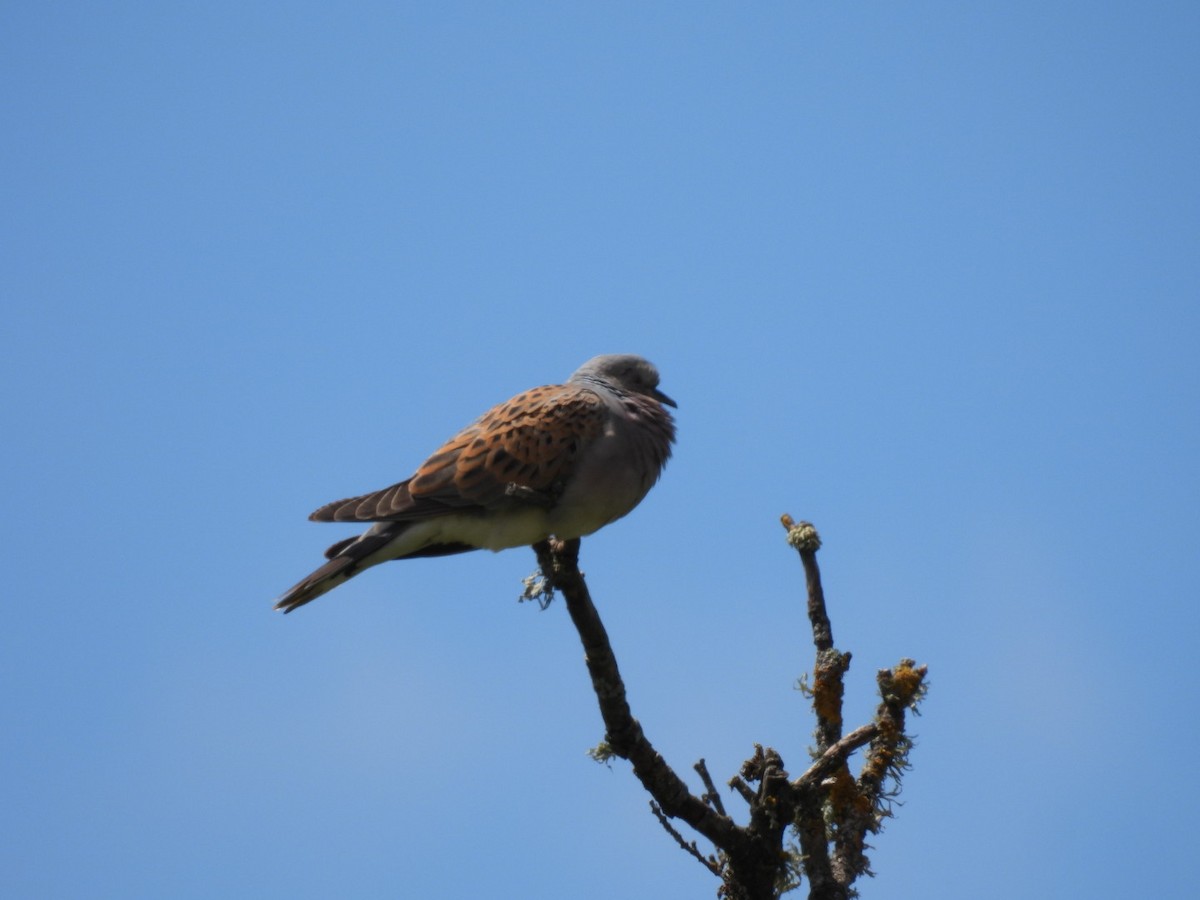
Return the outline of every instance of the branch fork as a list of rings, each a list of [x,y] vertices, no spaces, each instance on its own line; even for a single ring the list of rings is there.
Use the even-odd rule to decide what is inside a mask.
[[[905,731],[906,712],[916,709],[926,690],[926,668],[906,659],[876,675],[881,699],[873,721],[843,735],[843,679],[852,655],[836,650],[815,556],[822,542],[813,525],[782,516],[789,544],[798,552],[805,571],[808,615],[816,656],[811,687],[807,687],[816,719],[812,764],[797,778],[791,779],[777,750],[756,744],[754,754],[728,784],[749,807],[749,822],[739,826],[727,812],[703,759],[693,766],[706,790],[697,797],[652,745],[630,708],[615,656],[578,564],[579,541],[543,541],[534,547],[542,577],[527,579],[524,599],[538,599],[544,608],[557,590],[561,592],[584,649],[586,663],[605,727],[604,755],[625,758],[652,798],[651,809],[677,844],[723,881],[717,895],[725,900],[773,900],[808,878],[810,900],[848,900],[857,877],[870,873],[865,835],[878,832],[896,794],[912,743]],[[715,846],[716,854],[706,855],[673,826],[672,819],[680,819]],[[848,757],[865,747],[862,769],[857,778],[849,772]],[[784,846],[789,826],[800,843]]]

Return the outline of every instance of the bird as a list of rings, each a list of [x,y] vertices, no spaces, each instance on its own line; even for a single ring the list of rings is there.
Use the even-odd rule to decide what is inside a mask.
[[[576,370],[565,383],[532,388],[496,406],[447,441],[417,468],[410,478],[380,490],[326,504],[309,515],[310,521],[374,523],[363,534],[334,543],[325,553],[327,562],[282,594],[274,608],[288,614],[369,568],[390,560],[443,556],[483,549],[495,551],[534,544],[552,537],[563,541],[586,536],[633,511],[660,477],[677,434],[674,419],[666,408],[678,405],[659,389],[659,372],[648,360],[633,354],[612,354],[593,357]]]

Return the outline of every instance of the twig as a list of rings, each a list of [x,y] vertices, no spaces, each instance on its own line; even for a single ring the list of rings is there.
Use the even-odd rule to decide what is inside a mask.
[[[877,736],[879,729],[878,724],[872,723],[857,728],[830,747],[798,778],[793,783],[794,787],[801,790],[815,788],[838,767],[844,764],[849,756],[856,750],[867,744]]]
[[[746,783],[740,776],[735,776],[729,780],[728,785],[739,793],[748,805],[753,805],[757,800],[757,795]]]
[[[579,539],[564,542],[544,541],[534,546],[542,572],[562,594],[585,651],[585,660],[606,729],[606,740],[614,754],[630,761],[636,776],[667,816],[682,819],[718,847],[726,849],[734,838],[734,823],[691,794],[686,785],[654,748],[631,713],[622,679],[604,626],[592,602],[585,582],[578,568]]]
[[[676,841],[680,847],[698,860],[711,872],[719,877],[722,875],[719,864],[712,859],[703,856],[699,850],[695,841],[687,842],[679,832],[671,825],[669,820],[656,802],[650,800],[650,807],[662,826]]]
[[[884,785],[887,776],[898,781],[908,766],[907,754],[911,747],[911,740],[905,734],[905,719],[907,709],[914,709],[925,694],[927,666],[916,666],[912,659],[902,659],[895,668],[878,670],[877,679],[881,700],[876,715],[878,734],[872,741],[859,782],[860,787],[877,801],[885,796]]]
[[[788,534],[788,543],[798,551],[805,569],[808,595],[808,613],[812,626],[814,643],[818,651],[833,649],[834,644],[831,625],[826,609],[819,569],[816,560],[816,552],[821,546],[820,538],[814,526],[807,522],[796,522],[790,515],[784,514],[780,519]]]
[[[843,677],[851,662],[851,654],[836,650],[833,641],[832,627],[827,613],[816,553],[822,543],[814,526],[807,522],[797,522],[785,514],[780,519],[788,533],[787,540],[798,552],[805,570],[807,594],[807,607],[816,653],[811,691],[814,712],[818,721],[814,733],[817,753],[823,753],[839,741],[842,733],[844,684]]]
[[[706,792],[701,799],[708,803],[721,815],[727,815],[723,803],[707,768],[705,759],[701,758],[693,767],[700,777],[706,788]]]

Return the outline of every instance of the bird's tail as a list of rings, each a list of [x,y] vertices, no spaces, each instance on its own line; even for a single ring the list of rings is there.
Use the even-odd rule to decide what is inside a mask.
[[[328,561],[288,590],[277,600],[274,609],[288,613],[313,600],[343,583],[367,568],[392,557],[380,552],[394,541],[404,528],[398,523],[380,523],[362,535],[345,539],[331,546],[325,553]]]
[[[367,568],[388,560],[423,557],[434,557],[468,552],[477,548],[463,543],[431,540],[419,524],[408,522],[378,522],[360,536],[347,538],[329,547],[325,554],[328,561],[288,590],[277,601],[274,608],[288,613],[337,587]]]

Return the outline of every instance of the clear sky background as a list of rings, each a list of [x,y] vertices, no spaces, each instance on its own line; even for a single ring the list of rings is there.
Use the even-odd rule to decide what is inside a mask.
[[[316,505],[403,479],[438,443],[493,404],[529,386],[560,381],[595,353],[639,352],[654,360],[679,408],[678,450],[661,483],[634,514],[584,542],[583,562],[647,734],[682,775],[702,756],[723,782],[759,742],[777,747],[795,775],[806,766],[812,719],[793,683],[813,663],[800,566],[777,520],[784,511],[817,523],[836,643],[854,654],[846,701],[851,725],[870,719],[875,670],[908,655],[930,666],[931,685],[899,814],[878,838],[864,898],[1184,897],[1195,880],[1197,566],[1200,434],[1200,5],[1180,3],[218,3],[8,3],[0,7],[0,293],[3,299],[4,622],[0,640],[0,895],[45,898],[712,897],[718,884],[663,833],[627,766],[587,759],[603,730],[566,610],[515,602],[535,559],[527,550],[385,565],[284,619],[270,603],[351,529],[306,522]]]

